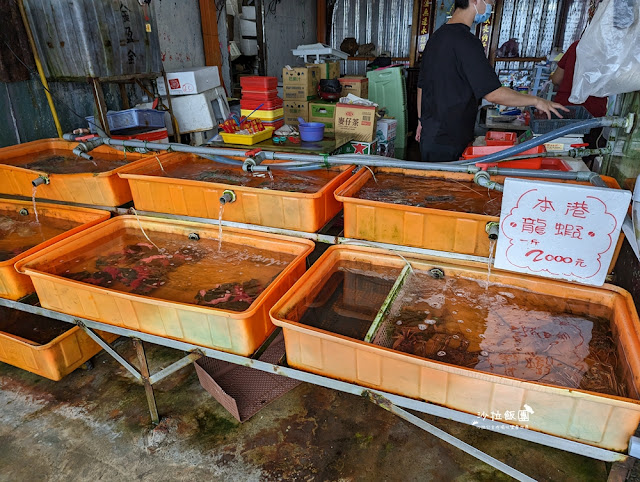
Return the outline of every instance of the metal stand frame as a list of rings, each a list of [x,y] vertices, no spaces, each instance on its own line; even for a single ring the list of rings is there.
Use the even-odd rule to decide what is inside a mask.
[[[476,417],[470,414],[430,403],[373,389],[277,364],[273,364],[258,360],[256,356],[246,357],[188,343],[61,313],[23,302],[0,298],[0,305],[69,323],[80,327],[144,386],[152,423],[157,424],[160,419],[152,386],[203,356],[214,358],[224,361],[284,376],[312,384],[364,397],[385,409],[435,436],[518,480],[529,481],[533,479],[408,412],[403,409],[408,409],[536,443],[613,464],[609,477],[609,481],[623,481],[633,465],[635,458],[640,452],[640,437],[631,437],[628,455],[520,427],[516,430],[512,425]],[[223,221],[222,225],[300,237],[330,244],[352,243],[398,251],[426,254],[486,263],[487,258],[351,239],[325,234],[335,222],[335,217],[318,233],[310,233]],[[151,343],[183,351],[188,354],[155,374],[150,374],[143,342]],[[136,369],[97,334],[92,330],[99,330],[133,339],[140,368]],[[211,224],[219,224],[218,220],[144,212],[137,213],[143,215]],[[117,215],[129,214],[129,210],[121,208],[105,208],[101,206],[92,206],[101,209],[106,209]],[[260,354],[274,340],[272,334],[255,353]]]

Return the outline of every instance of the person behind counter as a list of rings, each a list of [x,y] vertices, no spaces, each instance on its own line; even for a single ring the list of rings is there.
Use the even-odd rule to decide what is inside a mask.
[[[479,103],[482,98],[492,103],[508,106],[532,106],[546,113],[550,119],[552,112],[561,117],[559,110],[568,110],[560,104],[537,97],[519,93],[502,86],[493,68],[486,57],[481,41],[470,32],[473,23],[482,23],[489,18],[494,0],[455,0],[455,10],[451,19],[434,33],[427,43],[423,54],[418,83],[417,97],[418,123],[416,139],[420,144],[421,160],[426,162],[456,161],[473,138],[476,115]]]
[[[558,63],[556,71],[551,76],[551,80],[554,85],[558,86],[554,101],[565,106],[577,105],[569,102],[573,83],[578,41],[575,41],[567,50]],[[606,116],[607,110],[607,97],[601,97],[589,96],[582,105],[593,117],[602,117]],[[584,135],[584,141],[589,144],[589,148],[605,147],[608,141],[602,136],[603,128],[599,127],[590,130],[590,132]],[[596,156],[588,156],[582,159],[589,167]]]

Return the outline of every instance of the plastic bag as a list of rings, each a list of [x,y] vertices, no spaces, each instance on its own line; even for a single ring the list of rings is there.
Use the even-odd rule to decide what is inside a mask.
[[[640,90],[640,2],[636,1],[632,6],[633,20],[628,28],[618,28],[614,26],[629,23],[616,16],[615,0],[605,0],[598,8],[591,23],[587,28],[577,47],[577,58],[574,73],[573,86],[569,101],[575,104],[581,104],[590,96],[603,97]]]

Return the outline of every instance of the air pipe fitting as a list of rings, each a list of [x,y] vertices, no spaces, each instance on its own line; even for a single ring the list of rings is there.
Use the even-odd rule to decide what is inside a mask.
[[[499,235],[499,223],[494,221],[492,222],[488,222],[485,227],[485,230],[490,240],[497,240]]]
[[[72,151],[74,155],[84,158],[92,161],[93,157],[87,153],[98,147],[104,143],[104,138],[97,138],[88,141],[79,143]]]
[[[40,175],[40,176],[32,181],[32,185],[33,187],[37,187],[44,184],[46,185],[50,184],[50,179],[45,175]]]
[[[221,205],[222,204],[223,205],[228,203],[232,203],[236,201],[236,195],[234,191],[230,190],[225,190],[222,195],[219,199]]]
[[[478,184],[479,186],[488,188],[489,189],[498,191],[503,193],[504,186],[490,179],[490,175],[485,171],[478,171],[474,176],[474,183]]]

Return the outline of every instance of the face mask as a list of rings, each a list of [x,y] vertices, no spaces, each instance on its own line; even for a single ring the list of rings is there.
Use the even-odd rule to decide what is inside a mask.
[[[488,20],[491,14],[492,10],[492,5],[488,4],[483,0],[483,3],[485,3],[486,9],[485,8],[485,13],[481,14],[478,13],[477,7],[474,3],[474,7],[476,10],[476,14],[474,18],[474,22],[478,24],[483,23],[487,20]]]

